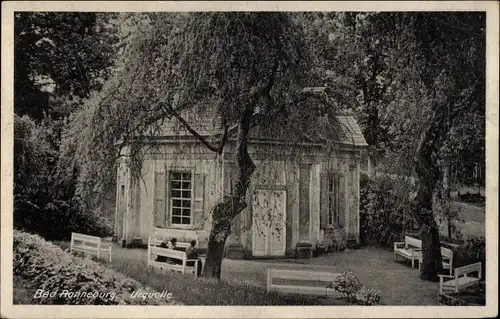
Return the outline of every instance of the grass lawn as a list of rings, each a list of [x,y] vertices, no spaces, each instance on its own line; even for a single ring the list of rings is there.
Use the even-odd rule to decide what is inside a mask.
[[[165,290],[170,291],[180,300],[188,305],[306,305],[345,304],[344,300],[315,298],[303,296],[273,294],[267,294],[266,290],[267,268],[327,271],[333,273],[347,271],[352,271],[366,287],[381,291],[381,303],[385,305],[438,305],[438,283],[420,280],[418,268],[411,268],[409,262],[402,261],[395,262],[391,251],[376,247],[364,247],[358,250],[351,250],[334,254],[327,254],[313,259],[253,260],[224,260],[220,285],[214,280],[183,275],[172,272],[158,272],[152,269],[148,269],[146,261],[147,249],[125,249],[115,245],[112,256],[113,262],[107,263],[110,267],[159,291]],[[63,242],[62,247],[68,248],[67,244]]]
[[[398,262],[394,261],[393,253],[391,251],[375,247],[363,247],[362,249],[323,255],[319,257],[310,259],[301,259],[297,260],[289,259],[278,264],[274,261],[259,262],[256,264],[267,264],[266,268],[297,269],[308,269],[313,268],[319,271],[328,271],[335,272],[352,271],[366,287],[375,289],[381,291],[381,302],[386,305],[438,305],[437,295],[438,297],[439,284],[422,280],[419,277],[419,273],[418,268],[411,268],[410,263],[398,258]]]
[[[265,273],[263,278],[258,265],[250,261],[242,261],[224,260],[221,281],[205,278],[196,278],[190,275],[184,275],[174,272],[162,272],[147,268],[147,249],[127,249],[114,245],[112,253],[112,263],[101,261],[107,266],[160,292],[167,291],[172,293],[174,297],[187,305],[248,305],[252,306],[265,305],[346,305],[345,300],[309,297],[301,295],[285,295],[274,293],[267,293],[265,285]],[[64,249],[70,248],[68,242],[56,242]],[[239,268],[241,262],[246,262],[243,266],[252,271],[247,272]]]
[[[264,261],[244,261],[224,260],[223,276],[229,279],[243,276],[247,273],[254,273],[253,281],[264,286],[266,282],[266,272],[267,268],[288,269],[298,269],[302,270],[313,269],[320,271],[337,272],[352,271],[366,287],[380,290],[382,295],[381,302],[386,305],[437,305],[438,284],[421,280],[417,268],[412,269],[408,263],[394,261],[392,252],[377,248],[367,247],[362,249],[325,255],[316,258],[299,260],[289,259],[278,262],[274,260]]]
[[[116,246],[113,251],[113,262],[109,263],[109,267],[114,269],[153,288],[158,291],[170,291],[177,298],[187,305],[343,305],[347,303],[342,300],[318,298],[296,295],[283,295],[275,293],[267,293],[265,286],[255,281],[260,281],[260,272],[252,271],[244,273],[234,271],[234,263],[230,260],[225,260],[222,272],[223,277],[220,283],[216,280],[205,278],[198,278],[173,272],[161,272],[147,268],[146,259],[147,251],[142,249],[124,249]],[[228,266],[233,270],[228,270]]]
[[[188,305],[288,305],[292,304],[303,305],[345,304],[344,300],[314,298],[302,296],[288,296],[277,294],[269,294],[265,291],[268,268],[309,270],[314,269],[320,271],[334,272],[352,271],[366,287],[380,290],[382,294],[381,303],[387,305],[437,305],[438,283],[428,282],[420,279],[418,269],[412,269],[408,263],[394,261],[392,252],[378,248],[370,247],[333,254],[324,255],[317,258],[297,260],[292,259],[280,260],[223,260],[222,279],[220,285],[215,281],[203,278],[198,279],[188,275],[184,276],[171,272],[163,273],[147,268],[146,259],[147,251],[143,249],[126,249],[116,246],[113,250],[113,262],[109,264],[110,267],[159,291],[168,290]]]
[[[452,211],[455,212],[462,221],[454,221],[454,225],[462,234],[466,238],[473,236],[476,237],[485,237],[485,223],[486,215],[484,211],[484,207],[479,206],[467,203],[453,201],[451,207]],[[448,234],[448,228],[447,224],[444,220],[440,227],[440,233],[445,236],[449,235]]]

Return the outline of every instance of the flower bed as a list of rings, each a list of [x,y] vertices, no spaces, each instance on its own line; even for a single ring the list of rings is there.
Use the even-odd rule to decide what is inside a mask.
[[[14,258],[13,262],[14,276],[18,276],[28,283],[29,287],[39,292],[37,298],[32,299],[34,303],[45,304],[76,304],[99,305],[165,305],[182,303],[172,298],[156,297],[160,294],[149,287],[145,287],[140,283],[87,258],[75,257],[37,235],[14,231]],[[144,298],[138,298],[133,296],[147,296],[152,297]]]

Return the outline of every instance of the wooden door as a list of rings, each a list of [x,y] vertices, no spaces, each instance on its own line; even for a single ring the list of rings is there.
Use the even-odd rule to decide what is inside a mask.
[[[281,256],[285,255],[286,243],[286,190],[257,190],[254,194],[254,198],[252,202],[253,215],[252,238],[252,252],[254,256]]]

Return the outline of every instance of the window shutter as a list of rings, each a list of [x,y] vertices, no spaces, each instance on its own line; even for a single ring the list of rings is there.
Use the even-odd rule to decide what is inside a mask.
[[[166,196],[165,211],[166,209],[165,218],[165,226],[167,226],[171,224],[171,215],[170,217],[171,211],[170,207],[171,205],[171,172],[166,169],[166,177],[165,175],[166,183]]]
[[[320,228],[325,229],[328,227],[329,204],[328,201],[328,174],[324,173],[320,175]]]
[[[155,172],[155,192],[154,215],[154,227],[164,227],[166,224],[165,220],[166,216],[166,192],[165,188],[166,184],[165,177],[165,172]]]
[[[204,194],[205,174],[194,174],[194,188],[193,207],[192,211],[193,219],[193,225],[195,229],[203,229],[204,224],[205,220],[204,211]]]
[[[346,190],[345,179],[346,178],[345,173],[341,173],[339,174],[338,185],[338,198],[338,206],[339,222],[339,226],[344,228],[345,224],[345,209],[346,211],[345,202],[345,194]]]

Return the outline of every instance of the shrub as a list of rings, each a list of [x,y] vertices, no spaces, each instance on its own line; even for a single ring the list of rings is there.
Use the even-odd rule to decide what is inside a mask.
[[[358,290],[361,289],[362,285],[358,278],[351,272],[345,272],[341,274],[343,275],[338,276],[334,279],[331,287],[337,291],[344,294],[349,301],[355,301],[355,296]]]
[[[27,116],[19,117],[15,115],[14,123],[14,227],[23,230],[39,234],[46,239],[57,240],[69,239],[71,232],[80,232],[104,237],[111,235],[113,229],[108,221],[98,214],[88,210],[83,210],[74,196],[75,192],[76,182],[68,172],[63,173],[58,170],[59,152],[58,130],[62,124],[58,122],[37,124]]]
[[[415,229],[418,225],[410,199],[410,193],[414,190],[411,182],[403,178],[384,176],[375,176],[370,178],[363,174],[360,180],[360,219],[361,237],[364,243],[372,242],[386,246],[392,246],[394,241],[399,240],[407,231]]]
[[[355,297],[356,303],[360,304],[361,305],[374,305],[379,303],[380,299],[380,292],[376,290],[369,288],[363,287],[357,291]]]
[[[482,264],[482,278],[485,279],[486,275],[486,246],[484,237],[470,237],[460,246],[454,250],[453,268],[455,268],[467,265],[474,263],[481,262]]]
[[[329,288],[332,288],[346,296],[347,301],[361,305],[374,305],[380,303],[380,292],[376,290],[363,286],[357,277],[351,272],[344,272],[335,278]]]
[[[48,292],[58,292],[50,297],[33,299],[33,302],[43,304],[61,304],[118,305],[148,304],[153,305],[181,304],[177,301],[155,298],[132,298],[131,292],[148,293],[156,293],[153,289],[144,286],[140,283],[87,258],[75,257],[37,235],[14,231],[14,258],[13,262],[14,274],[28,282],[31,288]],[[79,298],[68,298],[63,291],[83,295]]]

